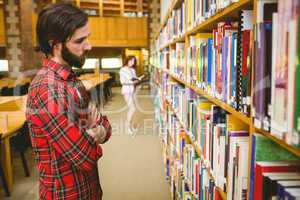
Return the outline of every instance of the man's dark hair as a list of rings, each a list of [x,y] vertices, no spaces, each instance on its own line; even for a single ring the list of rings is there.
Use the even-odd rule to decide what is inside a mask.
[[[52,54],[53,46],[58,43],[63,43],[70,39],[76,30],[77,29],[82,27],[86,25],[88,20],[87,14],[74,5],[67,3],[55,3],[57,4],[52,4],[42,9],[38,16],[37,24],[36,28],[38,47],[37,49],[43,52],[47,56],[50,54]]]

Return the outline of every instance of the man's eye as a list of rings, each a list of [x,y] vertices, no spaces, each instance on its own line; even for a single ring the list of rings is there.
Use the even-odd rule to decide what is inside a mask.
[[[79,44],[83,42],[85,40],[83,39],[78,39],[80,40],[76,40],[75,43]]]

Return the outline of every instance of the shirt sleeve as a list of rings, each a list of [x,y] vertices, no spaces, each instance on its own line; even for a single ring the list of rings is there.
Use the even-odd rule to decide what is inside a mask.
[[[97,163],[97,161],[102,155],[102,150],[100,146],[96,144],[93,138],[89,136],[84,127],[80,126],[80,122],[76,123],[68,110],[68,97],[61,92],[57,91],[56,89],[45,87],[37,96],[37,100],[36,104],[37,108],[32,116],[32,122],[39,127],[44,130],[45,135],[53,149],[66,160],[70,161],[73,165],[82,170],[89,171],[94,169]]]
[[[99,120],[99,125],[103,126],[106,131],[106,135],[105,139],[102,143],[102,144],[108,141],[112,134],[112,129],[110,124],[109,121],[106,116],[102,115],[100,121]]]
[[[121,68],[120,71],[120,81],[122,85],[133,85],[133,81],[130,79],[133,78],[128,70],[127,70],[123,68]]]
[[[136,73],[135,69],[132,69],[133,78],[138,78],[136,74]]]

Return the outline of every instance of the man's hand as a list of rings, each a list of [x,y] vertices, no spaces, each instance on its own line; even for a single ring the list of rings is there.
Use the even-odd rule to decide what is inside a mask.
[[[87,132],[93,139],[94,137],[95,142],[99,144],[103,144],[105,142],[107,133],[106,129],[101,125],[100,125],[96,127],[91,129],[88,129]]]
[[[90,103],[88,109],[88,115],[89,113],[88,120],[88,129],[89,129],[93,128],[97,126],[99,121],[101,118],[101,114],[98,110],[96,106],[92,103]]]

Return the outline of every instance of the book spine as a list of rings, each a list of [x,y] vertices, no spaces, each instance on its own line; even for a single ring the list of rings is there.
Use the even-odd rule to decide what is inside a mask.
[[[300,45],[298,44],[297,49],[297,64],[295,72],[295,95],[294,116],[294,132],[293,130],[294,139],[293,137],[294,145],[300,147]],[[298,22],[298,27],[297,38],[299,44],[300,38],[300,15],[299,13]],[[299,5],[299,10],[300,8],[300,3]]]
[[[256,141],[256,137],[254,134],[252,137],[252,146],[251,150],[252,148],[251,155],[252,155],[251,160],[250,175],[250,179],[249,200],[254,200],[254,188],[255,172],[255,156],[256,158],[255,151]]]

